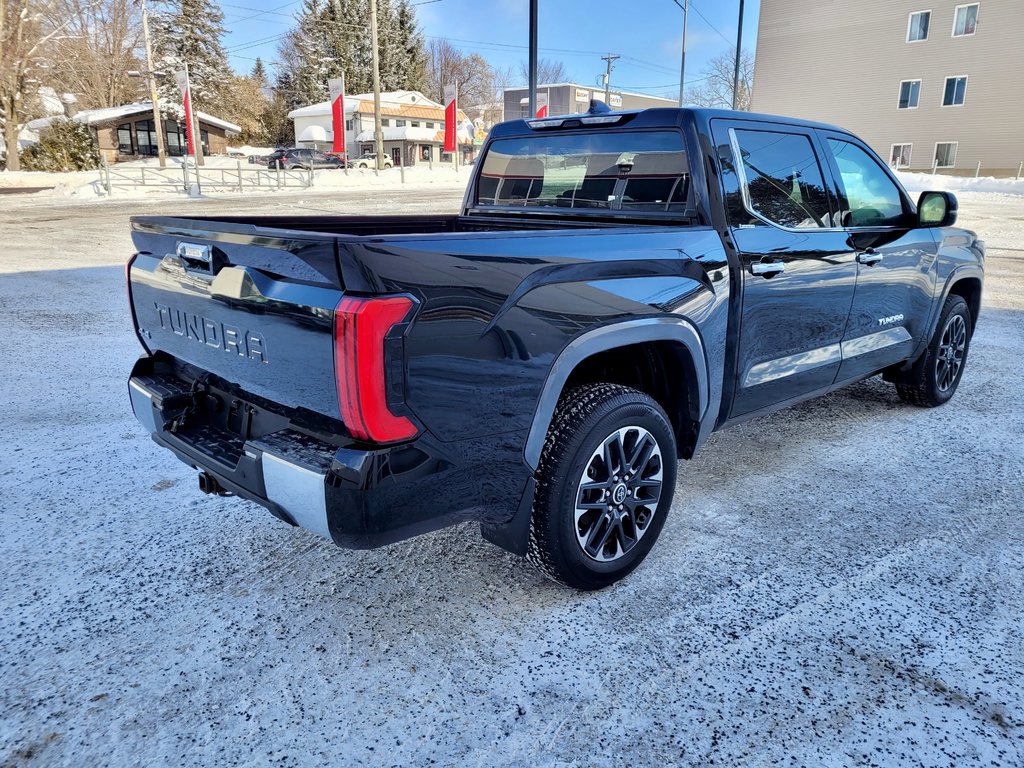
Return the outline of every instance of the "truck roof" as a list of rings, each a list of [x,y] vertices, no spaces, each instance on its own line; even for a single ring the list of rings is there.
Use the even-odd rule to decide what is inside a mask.
[[[639,110],[628,110],[608,112],[553,116],[544,120],[571,120],[597,116],[602,117],[621,116],[633,128],[675,127],[691,121],[702,127],[706,127],[709,121],[716,118],[770,122],[804,127],[838,131],[848,133],[845,129],[832,125],[791,117],[724,109],[686,107],[682,108],[657,107]],[[490,134],[494,138],[535,134],[537,130],[530,125],[534,120],[518,119],[496,124]],[[611,124],[604,126],[597,125],[592,126],[595,130],[616,125]]]

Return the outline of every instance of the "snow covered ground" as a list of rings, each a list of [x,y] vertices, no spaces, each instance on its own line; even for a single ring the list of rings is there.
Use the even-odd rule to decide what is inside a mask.
[[[166,199],[79,201],[56,198],[0,197],[4,250],[0,260],[0,400],[4,424],[0,464],[0,616],[0,765],[55,766],[243,765],[554,766],[770,765],[1024,766],[1024,386],[1024,196],[966,192],[961,195],[961,223],[982,233],[990,248],[985,304],[961,390],[948,406],[928,411],[907,407],[878,379],[715,435],[695,461],[682,463],[680,488],[660,542],[644,566],[617,587],[589,596],[559,589],[486,543],[470,524],[367,553],[343,551],[245,501],[201,496],[193,472],[151,442],[131,415],[124,379],[138,351],[122,290],[130,213],[166,211]],[[200,213],[452,211],[462,198],[459,190],[405,188],[176,201],[174,210]]]

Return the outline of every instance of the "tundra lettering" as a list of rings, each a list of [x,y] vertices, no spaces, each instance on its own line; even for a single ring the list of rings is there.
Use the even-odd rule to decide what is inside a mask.
[[[265,343],[261,334],[245,331],[235,326],[221,323],[191,312],[184,311],[155,301],[160,327],[186,339],[202,343],[210,347],[234,353],[258,362],[268,363]]]

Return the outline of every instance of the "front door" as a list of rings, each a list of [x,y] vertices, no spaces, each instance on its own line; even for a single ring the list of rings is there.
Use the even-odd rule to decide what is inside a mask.
[[[393,164],[394,166],[398,166],[402,164],[402,152],[401,148],[392,148],[391,153]]]
[[[838,379],[847,380],[865,376],[908,358],[924,334],[935,286],[938,248],[932,229],[920,228],[913,204],[876,155],[851,135],[821,131],[820,139],[827,152],[837,184],[841,221],[848,232],[858,260],[857,286],[846,332],[842,344],[843,360]]]
[[[745,120],[712,120],[713,132],[720,160],[730,229],[742,270],[742,294],[731,419],[828,389],[834,381],[842,361],[841,344],[855,289],[857,266],[848,233],[837,225],[838,208],[820,142],[811,129]]]

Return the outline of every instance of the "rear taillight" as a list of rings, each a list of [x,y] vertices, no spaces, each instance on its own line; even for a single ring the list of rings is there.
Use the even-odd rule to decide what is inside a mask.
[[[413,305],[413,300],[405,296],[374,298],[344,297],[335,309],[334,339],[335,370],[340,411],[343,421],[356,439],[385,443],[411,438],[420,430],[408,417],[394,414],[388,406],[388,354],[387,337],[392,328],[406,319]],[[391,375],[401,375],[401,365]]]

